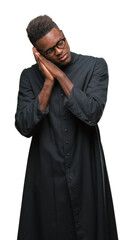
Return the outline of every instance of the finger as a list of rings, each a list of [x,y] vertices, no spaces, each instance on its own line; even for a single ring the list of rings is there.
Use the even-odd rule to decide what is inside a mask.
[[[45,57],[40,54],[38,54],[39,59],[43,62],[41,63],[50,63],[50,61],[45,58]]]
[[[40,61],[40,63],[41,61],[52,75],[54,78],[55,76],[55,71],[59,70],[58,69],[58,67],[53,63],[40,54],[39,56],[38,54],[38,58]]]
[[[40,55],[40,54],[34,46],[32,49],[34,53]]]
[[[40,65],[43,71],[47,74],[51,74],[44,64],[41,62],[39,62]]]
[[[34,54],[35,59],[38,64],[39,64],[39,60],[40,61],[38,57],[39,56],[37,56]]]
[[[33,49],[33,53],[35,58],[40,70],[42,71],[44,75],[50,78],[54,78],[53,77],[48,70],[44,64],[44,60],[46,60],[42,57],[41,56],[40,54],[34,46]]]
[[[37,63],[39,63],[39,60],[38,55],[40,54],[35,53],[35,51],[33,51],[33,54]]]
[[[53,71],[52,70],[54,64],[50,61],[48,60],[40,54],[39,56],[38,54],[38,60],[39,58],[40,62],[42,62],[49,71]]]
[[[44,57],[40,55],[35,55],[36,58],[37,56],[37,62],[38,60],[39,64],[43,64],[40,66],[43,66],[49,70],[50,72],[50,69],[47,62],[46,61],[45,57]]]
[[[53,80],[54,78],[47,68],[46,67],[41,61],[40,63],[40,67],[41,69],[40,70],[42,71],[46,78]]]
[[[36,49],[34,46],[33,48],[32,51],[33,49],[33,53],[36,59],[37,58],[38,58],[40,54]]]

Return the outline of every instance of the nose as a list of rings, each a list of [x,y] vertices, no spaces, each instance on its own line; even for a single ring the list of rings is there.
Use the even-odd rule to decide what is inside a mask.
[[[59,55],[62,54],[63,49],[58,49],[60,48],[55,47],[55,55]]]

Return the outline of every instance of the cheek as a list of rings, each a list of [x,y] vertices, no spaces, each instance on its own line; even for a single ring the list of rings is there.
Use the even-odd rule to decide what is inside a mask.
[[[58,62],[57,61],[56,56],[52,56],[54,57],[47,57],[48,60],[54,63]]]
[[[53,57],[47,56],[45,54],[45,58],[50,61],[53,61],[54,59],[54,55]]]

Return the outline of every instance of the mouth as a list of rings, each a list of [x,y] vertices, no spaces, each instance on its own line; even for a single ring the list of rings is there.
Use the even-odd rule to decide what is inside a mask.
[[[60,56],[59,61],[65,61],[67,58],[67,53],[65,54],[61,57]]]

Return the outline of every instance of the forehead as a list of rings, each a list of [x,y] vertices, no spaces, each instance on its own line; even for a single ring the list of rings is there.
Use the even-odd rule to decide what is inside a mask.
[[[51,47],[56,44],[58,40],[62,37],[62,31],[55,28],[53,28],[53,29],[40,39],[36,41],[36,44],[37,48],[42,49],[42,50],[47,49]]]

